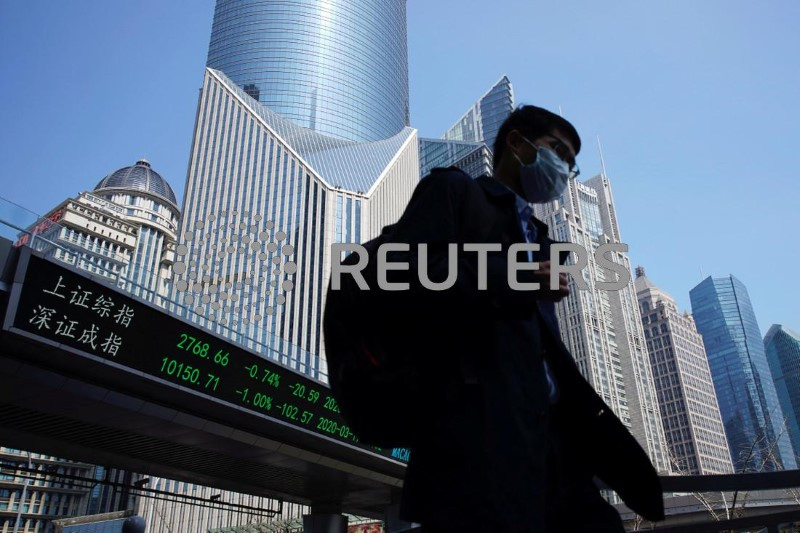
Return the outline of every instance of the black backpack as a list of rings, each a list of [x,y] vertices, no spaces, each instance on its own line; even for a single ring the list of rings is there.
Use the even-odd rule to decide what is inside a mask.
[[[361,290],[352,275],[342,274],[340,290],[334,290],[329,284],[323,322],[326,356],[328,364],[330,385],[340,407],[343,416],[361,442],[386,448],[410,446],[419,431],[420,407],[424,405],[426,376],[424,370],[425,336],[417,319],[413,296],[409,293],[381,291],[377,285],[377,248],[391,236],[391,226],[387,226],[380,236],[362,245],[368,253],[368,266],[361,272],[371,290]],[[352,252],[342,263],[351,265],[357,263],[358,253]]]
[[[361,272],[370,290],[361,290],[351,274],[343,274],[340,278],[340,290],[333,290],[329,284],[323,320],[324,338],[330,386],[339,404],[343,416],[361,442],[382,447],[411,447],[417,437],[425,434],[427,425],[436,423],[437,408],[462,378],[456,369],[465,366],[453,341],[463,324],[459,319],[459,307],[456,302],[449,305],[446,313],[436,315],[437,305],[429,305],[431,297],[440,297],[420,288],[416,276],[416,257],[414,244],[407,252],[390,252],[386,258],[391,262],[407,262],[411,264],[409,271],[391,271],[388,281],[409,283],[411,291],[384,291],[379,289],[377,279],[377,251],[381,244],[393,241],[393,229],[403,222],[402,216],[398,223],[384,227],[380,235],[362,245],[368,256],[368,264]],[[409,202],[410,206],[434,178],[428,177],[421,180]],[[357,264],[359,257],[354,251],[340,263],[348,265]],[[431,171],[459,172],[467,179],[472,179],[460,169],[452,168]]]

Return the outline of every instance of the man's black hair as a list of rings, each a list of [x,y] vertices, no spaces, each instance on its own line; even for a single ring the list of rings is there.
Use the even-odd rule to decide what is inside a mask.
[[[543,135],[551,134],[556,130],[562,133],[572,144],[576,155],[579,153],[581,145],[580,137],[572,124],[562,117],[545,109],[531,105],[520,105],[505,119],[498,132],[495,140],[493,154],[493,166],[497,166],[506,148],[506,138],[509,132],[516,129],[531,141]]]

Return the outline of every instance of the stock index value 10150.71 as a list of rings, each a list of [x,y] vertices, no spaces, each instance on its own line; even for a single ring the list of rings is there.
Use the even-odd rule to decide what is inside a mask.
[[[193,325],[108,286],[32,254],[28,259],[23,284],[14,299],[13,328],[140,371],[174,384],[292,425],[388,456],[403,459],[391,450],[362,445],[342,417],[337,403],[328,387]]]

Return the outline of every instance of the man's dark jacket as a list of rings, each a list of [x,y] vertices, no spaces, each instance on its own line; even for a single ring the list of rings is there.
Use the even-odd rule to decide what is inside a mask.
[[[433,514],[468,511],[473,518],[488,522],[503,514],[530,525],[530,530],[544,530],[542,519],[548,499],[546,448],[551,417],[558,411],[563,456],[568,471],[558,473],[566,478],[590,480],[595,475],[616,491],[631,509],[652,520],[663,519],[663,501],[660,483],[651,462],[636,440],[584,379],[562,341],[552,301],[537,299],[532,292],[510,290],[507,274],[507,249],[512,243],[525,242],[516,210],[514,192],[490,177],[472,178],[456,168],[435,170],[419,184],[399,222],[384,229],[387,242],[410,243],[411,253],[399,258],[411,262],[409,279],[413,280],[420,260],[416,244],[427,243],[426,266],[430,280],[441,281],[448,277],[448,244],[454,243],[502,243],[503,251],[489,254],[486,266],[487,290],[478,290],[478,253],[458,251],[458,278],[452,290],[429,291],[412,282],[412,292],[391,294],[401,303],[393,309],[413,314],[417,325],[414,338],[426,338],[421,354],[429,367],[431,403],[419,410],[424,429],[414,444],[406,477],[401,511],[405,519],[424,522]],[[541,248],[534,260],[549,260],[551,240],[547,236],[547,226],[534,218]],[[542,361],[546,357],[559,388],[558,402],[551,407]],[[519,271],[519,281],[532,281],[533,271]]]

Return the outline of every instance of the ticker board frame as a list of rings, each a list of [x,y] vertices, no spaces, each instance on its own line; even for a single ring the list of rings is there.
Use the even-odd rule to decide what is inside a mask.
[[[97,384],[136,397],[147,394],[146,399],[176,410],[286,444],[314,454],[330,455],[330,445],[341,446],[334,455],[341,456],[345,462],[395,476],[405,466],[405,462],[392,455],[392,450],[376,450],[362,444],[329,436],[205,393],[118,362],[19,328],[14,325],[20,311],[19,305],[25,289],[24,284],[31,261],[43,261],[50,268],[63,271],[100,285],[105,290],[113,292],[115,297],[132,302],[179,324],[182,330],[194,330],[205,336],[214,338],[218,345],[227,345],[262,360],[267,364],[279,368],[282,373],[292,375],[293,379],[329,390],[327,385],[292,369],[254,353],[236,341],[217,337],[215,333],[199,326],[182,317],[170,314],[163,309],[115,286],[106,279],[81,269],[45,258],[41,252],[23,246],[20,251],[3,323],[3,330],[35,343],[53,348],[50,352],[39,357],[27,355],[25,359],[83,380],[90,376]],[[82,358],[81,372],[75,372],[75,364],[59,354],[65,353]],[[230,408],[241,416],[239,428],[230,424]]]

